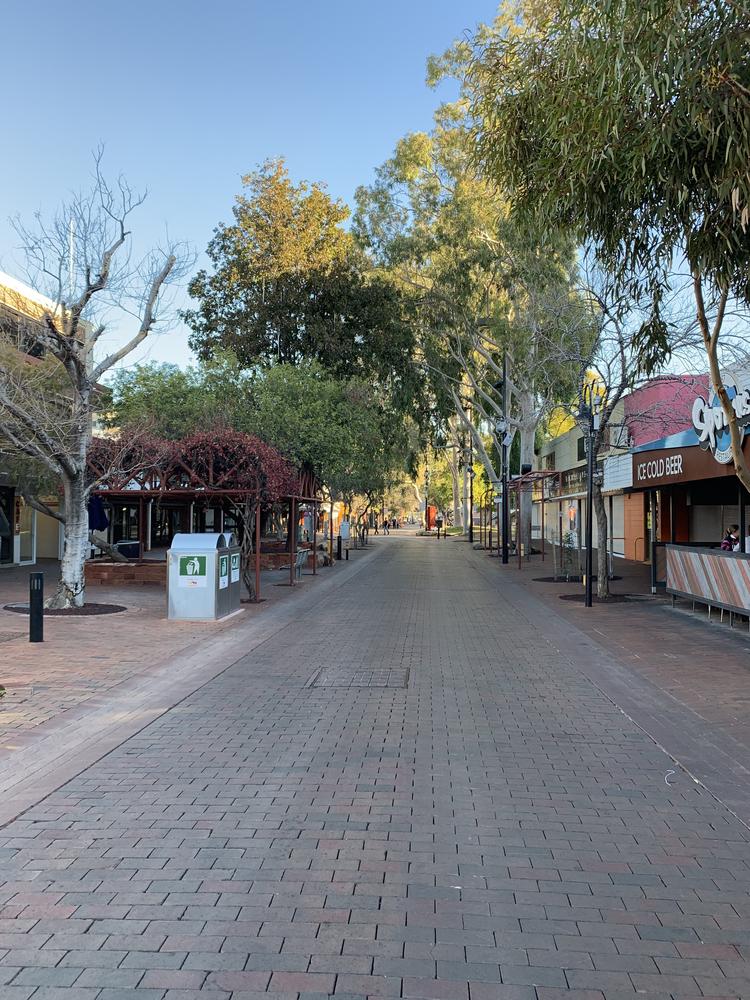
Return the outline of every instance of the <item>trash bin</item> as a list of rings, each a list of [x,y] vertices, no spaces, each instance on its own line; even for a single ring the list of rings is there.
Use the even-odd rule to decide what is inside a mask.
[[[239,608],[239,599],[235,605],[230,587],[230,572],[231,550],[223,533],[175,534],[168,554],[167,591],[168,619],[213,620],[223,617]]]
[[[231,610],[235,610],[239,608],[241,603],[242,585],[241,574],[241,548],[233,535],[229,535],[227,539],[227,545],[229,552],[230,569],[229,584],[229,594]]]

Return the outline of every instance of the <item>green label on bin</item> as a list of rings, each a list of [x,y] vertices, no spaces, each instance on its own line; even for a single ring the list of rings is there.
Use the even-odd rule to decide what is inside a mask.
[[[229,583],[229,558],[226,554],[219,557],[219,588],[224,589],[228,587]]]
[[[240,579],[240,553],[231,553],[231,583],[237,583]]]
[[[204,555],[187,555],[178,557],[178,567],[179,585],[182,587],[194,588],[207,586],[207,557]]]

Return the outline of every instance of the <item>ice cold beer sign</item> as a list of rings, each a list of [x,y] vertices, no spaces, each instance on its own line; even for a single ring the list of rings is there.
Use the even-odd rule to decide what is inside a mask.
[[[728,465],[732,460],[731,441],[727,417],[716,394],[711,392],[708,404],[700,395],[694,402],[692,412],[692,422],[698,436],[700,446],[703,450],[710,451],[717,462]],[[727,385],[726,389],[739,425],[744,435],[750,420],[750,387],[745,386]]]
[[[641,462],[636,465],[636,482],[641,483],[652,480],[661,480],[673,477],[681,477],[683,472],[683,456],[680,454],[670,455]]]

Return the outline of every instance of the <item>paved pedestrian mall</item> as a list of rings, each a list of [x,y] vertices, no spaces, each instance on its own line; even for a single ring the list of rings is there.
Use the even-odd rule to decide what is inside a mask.
[[[627,997],[750,997],[750,833],[740,820],[678,765],[581,671],[570,648],[550,643],[539,620],[508,594],[499,567],[461,541],[390,537],[376,540],[377,548],[346,585],[296,605],[285,627],[133,737],[0,831],[0,997],[4,1000],[222,1000],[400,997],[430,1000],[597,1000]]]

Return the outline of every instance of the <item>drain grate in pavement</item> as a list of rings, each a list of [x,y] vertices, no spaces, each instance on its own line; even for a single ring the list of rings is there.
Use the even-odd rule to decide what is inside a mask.
[[[306,685],[312,687],[407,688],[410,671],[406,668],[398,668],[366,669],[354,671],[345,669],[323,669],[315,672]]]

